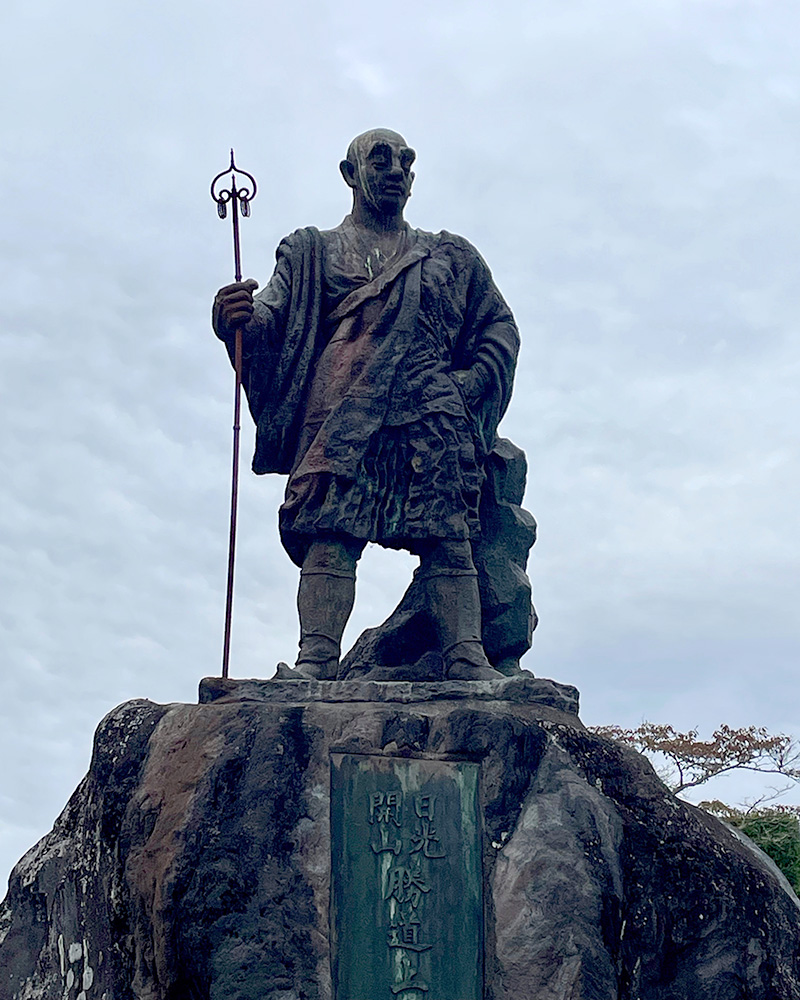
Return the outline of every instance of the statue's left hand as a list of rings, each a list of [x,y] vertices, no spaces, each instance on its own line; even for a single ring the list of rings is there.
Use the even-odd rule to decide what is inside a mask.
[[[474,403],[481,398],[488,381],[488,377],[484,367],[479,364],[469,369],[453,371],[452,375],[468,404]]]

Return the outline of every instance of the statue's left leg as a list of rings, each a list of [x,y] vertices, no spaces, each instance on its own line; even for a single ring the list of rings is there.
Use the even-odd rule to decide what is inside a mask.
[[[447,541],[435,542],[421,554],[421,562],[418,577],[426,586],[430,613],[438,632],[446,676],[450,679],[477,680],[493,680],[503,676],[491,666],[484,652],[481,635],[481,607],[477,575],[472,556],[471,543],[466,540],[457,542]]]

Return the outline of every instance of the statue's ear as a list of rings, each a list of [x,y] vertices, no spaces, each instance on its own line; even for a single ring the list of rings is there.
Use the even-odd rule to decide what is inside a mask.
[[[346,159],[340,162],[340,171],[347,185],[352,188],[355,188],[356,184],[356,167],[348,160]]]

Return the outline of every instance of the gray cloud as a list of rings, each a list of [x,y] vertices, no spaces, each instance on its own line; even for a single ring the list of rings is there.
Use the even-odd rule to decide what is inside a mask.
[[[790,5],[716,0],[408,4],[401,10],[309,0],[292,8],[248,2],[153,5],[42,2],[6,12],[3,87],[0,373],[1,393],[0,624],[6,661],[0,689],[0,869],[5,870],[48,826],[87,766],[93,728],[103,713],[127,697],[190,701],[200,677],[219,670],[226,544],[232,378],[223,350],[209,332],[210,298],[231,273],[230,232],[215,215],[207,187],[234,144],[239,162],[256,173],[262,188],[243,232],[245,268],[264,282],[279,238],[300,224],[336,225],[349,206],[336,166],[353,134],[378,123],[401,129],[418,151],[418,178],[408,214],[414,225],[463,233],[480,248],[517,315],[524,339],[516,395],[503,430],[529,452],[528,503],[542,530],[530,567],[542,622],[528,668],[581,687],[586,721],[635,723],[644,716],[682,726],[755,723],[800,734],[790,697],[798,647],[798,291],[798,14]],[[233,673],[263,675],[294,652],[294,571],[276,539],[280,480],[243,477]],[[413,561],[373,549],[366,555],[351,636],[386,615],[406,584]]]

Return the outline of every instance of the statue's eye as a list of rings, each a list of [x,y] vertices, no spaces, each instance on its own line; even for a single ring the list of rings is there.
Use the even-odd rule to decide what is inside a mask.
[[[378,145],[369,153],[369,160],[373,167],[377,169],[388,169],[391,164],[392,154],[390,149],[383,145]]]

